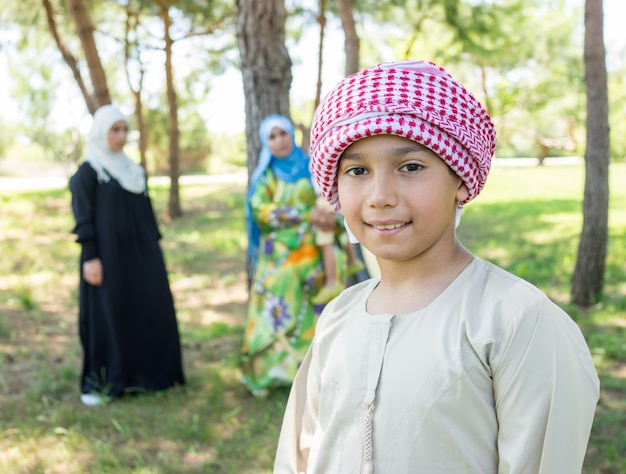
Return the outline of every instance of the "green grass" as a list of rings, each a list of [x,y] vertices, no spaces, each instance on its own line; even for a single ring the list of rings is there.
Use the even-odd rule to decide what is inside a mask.
[[[102,407],[86,408],[78,402],[78,379],[81,357],[76,328],[77,270],[78,247],[70,233],[73,224],[67,190],[0,193],[0,378],[0,473],[268,473],[271,468],[287,392],[280,392],[263,401],[250,397],[239,384],[238,354],[245,316],[246,288],[243,184],[183,185],[181,195],[185,215],[172,223],[162,217],[167,205],[167,188],[155,187],[151,192],[163,235],[162,241],[180,323],[187,386],[166,392],[124,399]],[[484,193],[466,207],[459,232],[462,242],[480,257],[490,260],[538,285],[574,317],[589,342],[603,385],[585,465],[584,473],[626,473],[626,219],[626,165],[620,164],[611,168],[610,242],[603,302],[585,312],[567,304],[582,220],[581,207],[583,176],[582,166],[494,168]]]

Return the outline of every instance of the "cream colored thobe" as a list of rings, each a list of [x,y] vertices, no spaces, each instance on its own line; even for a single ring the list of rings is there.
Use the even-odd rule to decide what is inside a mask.
[[[476,259],[427,307],[409,314],[367,314],[366,300],[379,281],[374,279],[349,288],[327,306],[318,323],[315,338],[294,382],[285,414],[275,461],[274,473],[342,473],[355,474],[373,468],[374,474],[435,473],[532,473],[559,474],[580,473],[599,394],[599,382],[586,342],[574,321],[533,285],[483,260]]]

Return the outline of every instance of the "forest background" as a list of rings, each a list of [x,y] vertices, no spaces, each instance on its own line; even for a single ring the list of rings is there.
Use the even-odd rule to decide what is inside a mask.
[[[267,82],[286,86],[288,99],[277,104],[306,130],[317,99],[351,68],[339,5],[353,5],[354,32],[360,39],[360,66],[405,57],[436,60],[465,83],[491,111],[499,131],[498,158],[516,158],[518,163],[535,164],[547,155],[562,166],[506,168],[495,166],[482,202],[464,216],[462,239],[473,249],[541,287],[573,316],[587,337],[601,377],[603,388],[584,473],[625,473],[626,362],[624,176],[626,149],[626,35],[621,24],[626,6],[622,0],[405,0],[257,0],[153,1],[6,0],[0,13],[0,237],[0,472],[268,472],[286,393],[266,401],[249,400],[239,387],[237,354],[245,311],[243,200],[246,174],[254,158],[248,103],[253,94],[262,100]],[[35,177],[60,168],[67,178],[84,152],[84,134],[89,130],[96,87],[87,79],[85,96],[76,78],[93,79],[71,12],[75,5],[85,6],[112,100],[131,116],[136,130],[144,120],[144,134],[134,133],[129,152],[144,163],[150,175],[170,175],[151,181],[181,325],[189,384],[188,389],[90,411],[80,406],[75,393],[80,351],[75,333],[76,244],[72,240],[68,190],[63,186],[50,191],[5,192],[2,178],[21,175]],[[583,157],[588,136],[583,45],[585,3],[605,6],[607,83],[609,100],[611,205],[605,293],[597,303],[585,309],[569,305],[567,295],[581,220],[583,165],[566,165],[568,155]],[[274,24],[287,20],[284,38],[277,36],[291,58],[287,67],[268,61],[251,92],[238,38],[238,7],[244,5],[265,19],[280,5]],[[186,180],[180,184],[181,216],[172,216],[172,187],[179,175],[229,175],[227,183]],[[251,19],[251,38],[265,41],[265,31]],[[172,182],[172,130],[176,130],[176,168]],[[52,38],[51,20],[64,48]],[[172,110],[178,122],[172,127]]]
[[[467,6],[493,2],[362,0],[353,2],[356,27],[360,40],[360,64],[364,66],[383,61],[408,57],[433,60],[444,65],[486,103],[499,131],[497,157],[535,157],[582,154],[584,149],[585,96],[582,51],[584,2],[572,0],[514,1],[494,2],[500,8],[483,15],[481,23],[473,22]],[[82,138],[91,124],[91,116],[73,77],[52,37],[40,1],[8,0],[0,16],[0,160],[42,159],[64,163],[70,172],[83,151]],[[171,2],[172,67],[177,97],[180,143],[180,173],[212,173],[217,163],[244,166],[246,145],[243,91],[235,26],[235,1],[213,1],[199,2]],[[142,93],[147,130],[147,167],[150,174],[168,174],[168,123],[163,26],[157,5],[167,2],[130,2],[88,2],[96,42],[114,102],[132,117],[137,90]],[[287,14],[285,43],[292,61],[291,114],[294,121],[306,127],[311,122],[317,87],[322,96],[346,71],[342,26],[332,2],[325,7],[323,49],[320,53],[320,3],[316,0],[290,0],[286,2]],[[605,0],[605,38],[610,99],[611,157],[615,160],[626,159],[626,121],[622,120],[626,103],[626,36],[618,21],[626,12],[621,0]],[[87,69],[73,25],[63,5],[53,5],[57,26],[67,47],[76,57],[84,76]],[[456,3],[456,14],[445,10]]]
[[[179,179],[182,173],[212,172],[207,162],[235,164],[243,148],[248,176],[254,168],[261,147],[257,129],[263,118],[273,112],[291,117],[302,132],[300,140],[306,151],[310,118],[322,95],[325,51],[344,51],[344,76],[357,71],[363,63],[418,57],[435,60],[475,91],[495,121],[499,133],[497,156],[525,156],[534,151],[540,165],[549,155],[578,152],[584,147],[586,169],[582,229],[572,284],[572,302],[589,307],[602,297],[608,236],[609,166],[611,155],[623,158],[625,121],[619,120],[623,75],[608,75],[602,0],[585,0],[582,29],[577,21],[580,7],[574,0],[510,0],[488,1],[464,0],[385,0],[309,0],[298,1],[272,0],[205,1],[135,0],[112,2],[32,0],[28,2],[11,2],[2,14],[14,35],[17,67],[8,66],[13,78],[18,78],[17,95],[31,122],[25,133],[8,126],[2,128],[18,158],[35,154],[25,146],[31,144],[72,171],[82,155],[84,133],[76,126],[59,133],[52,105],[65,87],[54,87],[54,69],[47,58],[60,54],[90,115],[100,106],[125,99],[135,120],[138,158],[149,174],[167,172],[170,182],[167,215],[173,220],[183,215]],[[240,68],[245,99],[245,139],[210,137],[200,110],[214,74],[232,64]],[[316,24],[319,32],[314,100],[292,97],[293,61],[289,52],[291,37],[297,41]],[[340,22],[345,42],[327,45],[327,26],[334,18]],[[618,84],[612,89],[609,109],[609,82],[617,76]],[[230,105],[209,112],[220,118]],[[62,102],[65,115],[71,114],[66,100]],[[623,64],[610,58],[612,70]],[[230,100],[229,90],[219,93]],[[20,169],[9,162],[7,169]]]

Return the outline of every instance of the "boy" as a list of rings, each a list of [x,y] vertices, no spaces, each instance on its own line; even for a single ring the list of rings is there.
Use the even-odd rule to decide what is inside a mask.
[[[295,380],[285,414],[274,467],[274,473],[497,473],[580,473],[599,392],[599,383],[587,345],[577,325],[536,287],[475,256],[456,239],[455,226],[461,207],[479,194],[485,182],[495,148],[495,128],[486,111],[467,90],[440,67],[426,62],[402,61],[373,67],[343,79],[321,104],[313,118],[311,155],[313,173],[324,197],[345,216],[347,226],[362,245],[375,255],[382,275],[347,289],[326,307],[318,323],[314,340]]]

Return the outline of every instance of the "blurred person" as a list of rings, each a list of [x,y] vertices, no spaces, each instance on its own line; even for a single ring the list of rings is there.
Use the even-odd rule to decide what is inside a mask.
[[[333,235],[340,227],[334,210],[316,209],[316,194],[311,180],[308,156],[294,143],[294,127],[289,119],[281,115],[270,115],[263,120],[259,130],[262,147],[257,166],[251,176],[247,200],[247,225],[249,245],[249,259],[252,270],[246,327],[242,349],[242,382],[254,396],[266,396],[273,388],[289,387],[312,339],[319,313],[325,302],[315,306],[312,300],[322,285],[324,273],[320,249],[316,244],[315,229],[326,231]],[[346,273],[341,268],[341,254],[331,242],[330,247],[337,259],[338,279]]]
[[[106,104],[96,111],[84,161],[70,180],[73,212],[76,224],[73,230],[80,245],[79,331],[83,354],[83,367],[80,381],[81,401],[88,406],[97,405],[124,395],[165,389],[185,383],[182,366],[181,350],[173,300],[160,244],[160,234],[148,192],[144,169],[124,154],[129,128],[128,119],[115,107]]]

